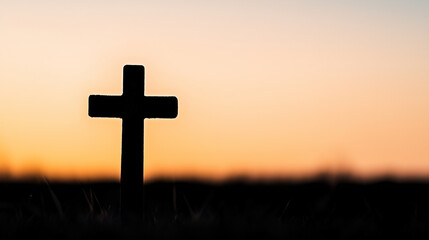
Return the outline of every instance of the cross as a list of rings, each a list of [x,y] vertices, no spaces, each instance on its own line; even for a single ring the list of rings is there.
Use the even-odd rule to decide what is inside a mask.
[[[140,65],[125,65],[123,69],[123,94],[119,96],[93,95],[89,95],[89,116],[96,117],[122,118],[122,143],[121,166],[121,199],[120,203],[122,219],[132,216],[142,219],[143,213],[143,184],[144,132],[144,118],[176,118],[178,114],[178,101],[176,97],[172,96],[165,97],[157,96],[144,96],[144,66]]]

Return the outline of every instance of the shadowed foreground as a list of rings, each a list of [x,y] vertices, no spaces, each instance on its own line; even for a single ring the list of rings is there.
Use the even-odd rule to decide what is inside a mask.
[[[244,237],[255,237],[275,239],[295,238],[318,239],[329,238],[360,239],[400,234],[409,238],[429,238],[429,184],[421,183],[396,183],[387,181],[363,184],[344,181],[334,185],[321,180],[303,183],[249,183],[233,182],[221,184],[212,184],[193,182],[156,182],[145,185],[145,199],[144,204],[145,218],[143,223],[135,224],[121,225],[119,219],[119,183],[111,182],[75,183],[46,183],[6,182],[0,183],[0,239],[133,239],[137,237],[141,239],[240,239]]]

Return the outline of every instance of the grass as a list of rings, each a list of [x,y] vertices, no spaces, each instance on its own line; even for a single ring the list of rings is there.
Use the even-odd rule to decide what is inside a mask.
[[[421,182],[412,182],[398,183],[386,181],[370,183],[341,182],[337,184],[316,180],[311,182],[295,183],[280,182],[272,183],[256,183],[232,182],[220,184],[214,184],[194,182],[155,182],[145,185],[144,216],[143,222],[137,223],[121,224],[119,216],[119,184],[114,182],[70,183],[51,183],[44,181],[38,183],[22,182],[0,182],[0,239],[157,239],[240,239],[246,237],[259,237],[265,239],[327,239],[363,239],[402,235],[408,239],[429,237],[429,185]]]

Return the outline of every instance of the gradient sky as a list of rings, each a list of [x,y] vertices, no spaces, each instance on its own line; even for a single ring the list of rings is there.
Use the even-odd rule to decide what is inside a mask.
[[[179,117],[174,120],[146,120],[145,179],[191,177],[222,179],[238,175],[256,178],[277,177],[304,177],[322,173],[347,173],[362,177],[375,177],[388,174],[400,177],[429,176],[429,2],[424,0],[403,0],[321,1],[311,0],[289,1],[270,0],[258,1],[82,1],[18,1],[0,0],[0,173],[17,177],[27,174],[43,175],[49,178],[120,178],[121,120],[90,118],[86,112],[89,94],[122,94],[122,67],[126,64],[140,64],[146,67],[146,95],[176,95],[179,99]]]

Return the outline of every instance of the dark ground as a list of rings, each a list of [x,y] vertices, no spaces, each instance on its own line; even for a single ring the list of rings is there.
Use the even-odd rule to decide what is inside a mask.
[[[238,181],[219,184],[192,182],[154,182],[145,185],[145,217],[143,222],[138,224],[121,224],[119,217],[119,184],[114,182],[70,183],[48,183],[44,180],[37,183],[4,181],[0,183],[0,239],[201,239],[242,239],[250,237],[261,239],[371,239],[393,236],[409,239],[429,239],[429,184],[421,182],[405,182],[381,181],[370,183],[358,183],[350,181],[341,181],[335,184],[320,180],[307,182],[295,183],[278,182],[274,183],[246,183]]]

